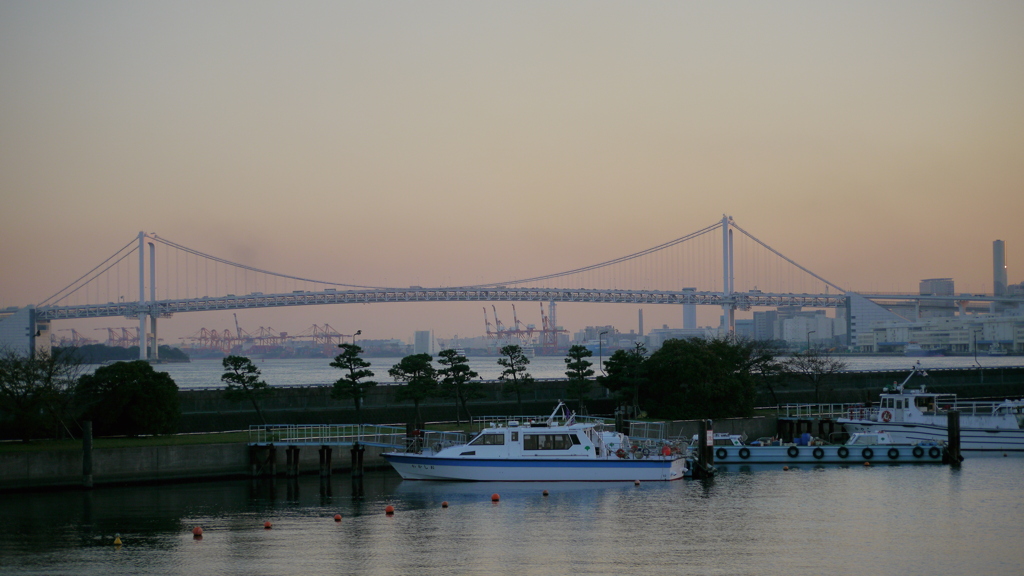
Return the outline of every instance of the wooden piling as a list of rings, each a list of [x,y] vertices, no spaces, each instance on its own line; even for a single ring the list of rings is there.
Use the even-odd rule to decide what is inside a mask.
[[[947,444],[943,458],[944,463],[956,466],[960,464],[963,460],[961,453],[960,422],[960,412],[957,410],[950,410],[947,414]]]
[[[332,467],[331,459],[332,455],[332,448],[326,445],[322,445],[319,450],[320,474],[321,478],[328,477],[331,475]]]
[[[352,498],[361,500],[364,496],[363,477],[363,458],[365,449],[357,440],[353,445],[350,451],[351,459],[352,481]]]
[[[92,421],[83,421],[83,456],[82,460],[83,470],[83,480],[82,482],[83,488],[89,489],[93,488],[93,444]]]
[[[693,464],[693,471],[692,473],[694,478],[709,478],[714,475],[714,445],[713,420],[704,420],[698,434],[697,460]]]

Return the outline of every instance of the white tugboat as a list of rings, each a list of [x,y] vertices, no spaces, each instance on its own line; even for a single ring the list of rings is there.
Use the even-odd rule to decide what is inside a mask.
[[[850,434],[886,432],[899,444],[912,444],[926,442],[946,442],[948,414],[952,409],[960,411],[960,436],[961,452],[1024,452],[1024,400],[1006,400],[993,402],[959,401],[955,395],[927,392],[923,385],[918,389],[907,389],[906,385],[915,374],[928,375],[916,365],[911,373],[902,383],[883,390],[878,407],[848,408],[846,417],[836,419]]]

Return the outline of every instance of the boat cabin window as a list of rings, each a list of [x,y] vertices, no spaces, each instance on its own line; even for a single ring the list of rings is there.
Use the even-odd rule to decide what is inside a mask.
[[[523,450],[567,450],[571,448],[574,443],[568,434],[523,434]]]
[[[505,437],[503,433],[482,433],[470,442],[469,445],[505,445]]]

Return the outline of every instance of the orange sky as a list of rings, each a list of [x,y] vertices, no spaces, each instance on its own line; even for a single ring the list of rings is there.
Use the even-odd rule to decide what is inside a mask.
[[[362,284],[452,286],[546,274],[599,262],[644,249],[712,224],[725,213],[780,251],[838,285],[865,291],[915,291],[921,278],[954,277],[958,291],[991,292],[991,242],[1005,240],[1011,282],[1022,282],[1024,243],[1024,4],[1012,2],[795,2],[710,4],[587,2],[275,3],[253,2],[4,2],[0,15],[0,306],[35,304],[89,270],[143,230],[218,256],[294,275]],[[338,306],[251,314],[242,324],[300,332],[316,321],[378,337],[408,338],[415,329],[434,329],[439,336],[482,333],[481,305]],[[561,307],[558,321],[571,330],[605,322],[635,329],[637,307]],[[229,313],[177,317],[163,324],[167,337],[234,325]],[[647,309],[647,328],[680,323],[680,311]],[[539,325],[535,304],[519,314]],[[706,310],[701,324],[712,323],[719,311]],[[113,318],[98,325],[132,325]]]

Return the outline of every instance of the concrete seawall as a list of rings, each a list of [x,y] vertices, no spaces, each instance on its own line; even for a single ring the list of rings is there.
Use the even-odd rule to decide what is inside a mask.
[[[92,468],[94,485],[195,480],[238,477],[248,477],[251,473],[249,446],[243,443],[173,446],[157,446],[93,449]],[[83,485],[83,452],[78,450],[22,452],[0,454],[0,491],[14,490],[60,488],[77,488]],[[319,462],[316,448],[305,448],[300,452],[299,473],[319,473]],[[380,456],[381,450],[367,447],[364,457],[364,468],[374,468],[388,465]],[[349,469],[349,454],[346,448],[336,448],[331,469],[341,472]],[[279,451],[277,469],[280,476],[285,472],[283,446]]]

